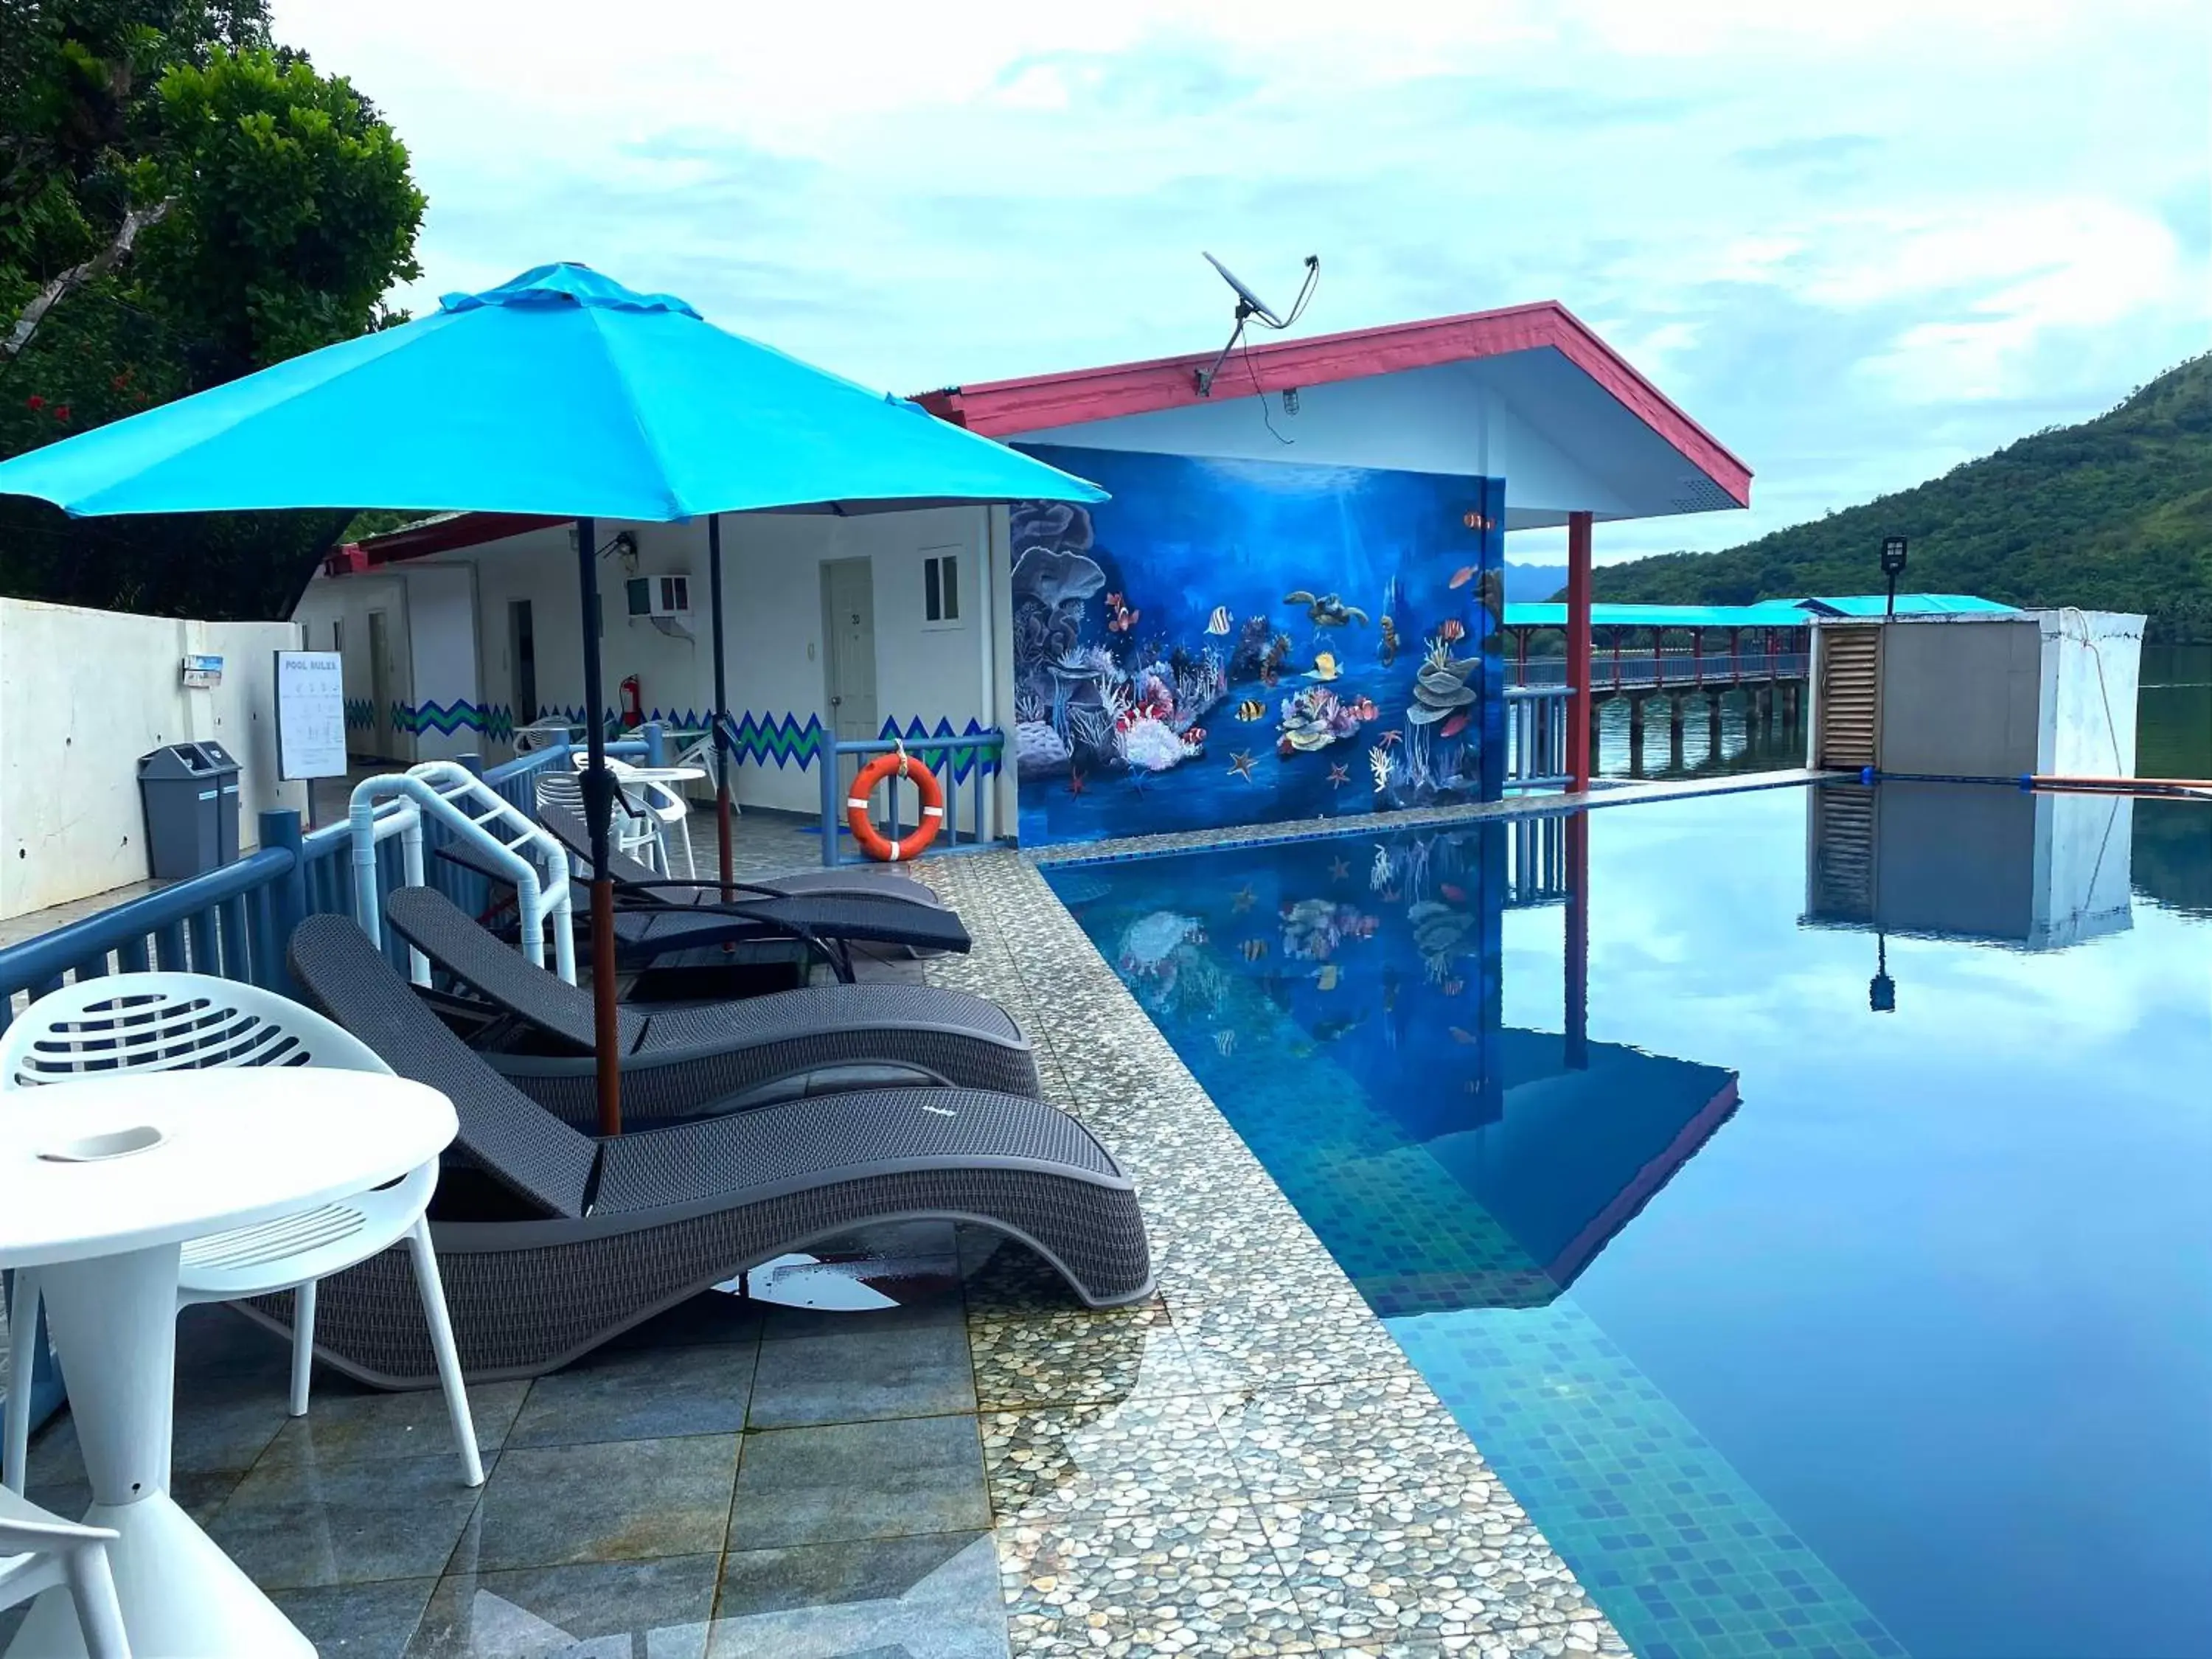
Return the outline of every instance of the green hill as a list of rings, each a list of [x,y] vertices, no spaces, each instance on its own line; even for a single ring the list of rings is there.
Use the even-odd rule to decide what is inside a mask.
[[[2144,386],[2108,413],[2075,426],[2048,428],[1917,487],[1716,553],[1664,555],[1596,568],[1594,597],[1607,601],[1747,603],[1759,599],[1879,592],[1878,546],[1885,534],[1911,538],[1905,591],[1972,593],[2024,606],[2071,605],[2148,614],[2154,639],[2212,641],[2212,354],[2191,360]]]

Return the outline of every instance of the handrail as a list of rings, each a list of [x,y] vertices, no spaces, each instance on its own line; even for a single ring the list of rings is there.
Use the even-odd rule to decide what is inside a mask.
[[[234,863],[94,913],[0,951],[0,1029],[9,1024],[8,1003],[16,991],[36,992],[59,982],[64,975],[104,958],[124,944],[181,927],[217,906],[250,895],[290,873],[299,860],[292,848],[266,846]]]
[[[1003,730],[994,728],[981,732],[864,740],[824,742],[821,747],[821,830],[823,865],[834,867],[843,861],[838,839],[845,821],[840,756],[880,756],[902,750],[924,757],[965,750],[975,751],[969,775],[971,805],[969,838],[971,847],[982,845],[984,762],[988,755],[994,769],[1003,764],[1007,737]],[[946,800],[941,849],[950,851],[959,840],[957,781],[946,779],[941,788]],[[896,823],[897,780],[892,780],[893,820]]]
[[[355,785],[349,820],[356,900],[354,917],[378,945],[384,944],[374,848],[378,842],[395,833],[402,836],[406,884],[420,884],[423,879],[422,819],[425,815],[508,872],[517,891],[523,954],[532,964],[543,966],[544,930],[550,920],[554,928],[557,970],[564,980],[574,983],[574,939],[568,915],[571,902],[566,849],[482,778],[455,761],[421,763],[405,773],[376,775]],[[409,956],[416,983],[428,982],[428,960],[411,950]],[[489,820],[517,831],[511,843],[484,828]],[[406,809],[379,817],[381,804],[396,797],[406,800]],[[463,809],[463,801],[489,806],[482,820]],[[520,850],[526,846],[543,860],[542,865]]]

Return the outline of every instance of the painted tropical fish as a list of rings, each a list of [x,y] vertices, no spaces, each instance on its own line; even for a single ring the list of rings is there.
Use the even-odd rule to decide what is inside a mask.
[[[1266,718],[1268,710],[1264,702],[1257,699],[1247,699],[1239,702],[1235,711],[1236,718],[1241,721],[1252,722]]]
[[[1232,1029],[1225,1029],[1215,1033],[1214,1043],[1219,1054],[1225,1058],[1232,1054],[1237,1046],[1237,1032]]]
[[[1438,637],[1447,642],[1455,642],[1464,638],[1467,633],[1466,626],[1456,618],[1447,618],[1438,628]]]
[[[1448,1028],[1449,1036],[1456,1042],[1466,1045],[1472,1045],[1479,1042],[1479,1038],[1474,1034],[1462,1028],[1455,1026]]]
[[[1332,991],[1338,987],[1340,977],[1340,967],[1334,963],[1324,963],[1316,970],[1315,978],[1317,989],[1323,992]]]
[[[1205,631],[1211,635],[1224,636],[1232,631],[1233,622],[1231,611],[1226,605],[1218,606],[1212,611]]]
[[[1439,738],[1447,739],[1459,736],[1470,723],[1467,711],[1462,710],[1454,714],[1444,721],[1439,731]]]
[[[1120,602],[1120,595],[1109,595],[1107,629],[1110,631],[1127,632],[1135,626],[1141,614],[1139,611]]]
[[[1477,574],[1477,568],[1473,565],[1461,568],[1453,573],[1448,582],[1448,589],[1455,590],[1467,585]]]
[[[1268,945],[1264,939],[1255,938],[1244,940],[1239,948],[1240,953],[1245,961],[1255,963],[1262,959],[1268,954]]]
[[[1340,676],[1339,664],[1332,653],[1322,652],[1316,654],[1314,667],[1308,677],[1320,682],[1333,681]]]

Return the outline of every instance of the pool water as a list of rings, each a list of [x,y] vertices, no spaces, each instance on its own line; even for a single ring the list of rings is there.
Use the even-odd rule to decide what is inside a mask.
[[[2012,790],[1895,785],[1752,792],[1558,817],[1046,868],[1062,899],[1633,1646],[1650,1659],[1774,1653],[2072,1659],[2212,1654],[2212,931],[2203,805],[2038,799]],[[2159,848],[2161,895],[2131,880],[2137,845]]]

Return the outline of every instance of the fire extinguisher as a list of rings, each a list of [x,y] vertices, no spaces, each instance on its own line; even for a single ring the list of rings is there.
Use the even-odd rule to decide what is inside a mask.
[[[640,678],[634,674],[626,677],[620,682],[618,692],[621,707],[620,724],[626,730],[638,728],[643,721]]]

